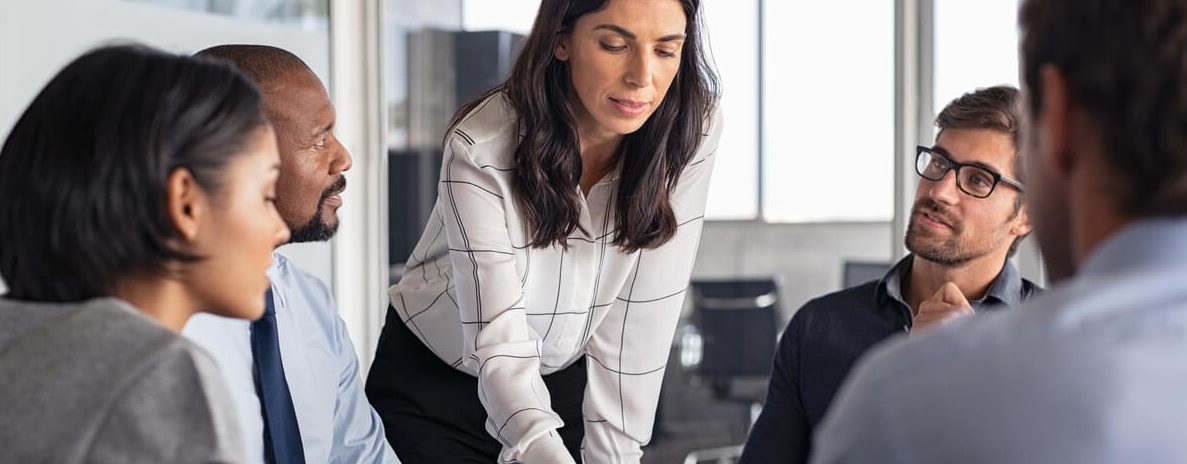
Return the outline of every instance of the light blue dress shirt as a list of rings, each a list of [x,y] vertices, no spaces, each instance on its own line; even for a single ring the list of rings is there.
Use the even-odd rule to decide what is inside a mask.
[[[274,261],[268,273],[272,283],[279,341],[286,379],[290,389],[301,434],[306,463],[399,463],[386,440],[381,420],[366,400],[356,355],[344,323],[336,312],[336,307],[327,286],[314,276],[298,268],[278,253],[273,253]],[[249,321],[200,314],[191,318],[182,333],[211,353],[219,364],[235,401],[247,451],[252,463],[263,463],[263,421],[254,383]]]
[[[859,363],[842,390],[816,437],[812,463],[1187,463],[1187,220],[1163,220],[1138,222],[1115,234],[1095,250],[1073,279],[1011,311],[980,315],[911,339],[902,338],[886,344]]]

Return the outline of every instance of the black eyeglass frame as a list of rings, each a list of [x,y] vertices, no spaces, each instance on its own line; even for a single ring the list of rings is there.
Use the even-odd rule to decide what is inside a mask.
[[[925,179],[936,182],[940,181],[951,171],[955,172],[957,186],[960,191],[975,198],[984,199],[992,195],[1000,182],[1016,189],[1021,193],[1025,193],[1025,186],[1020,182],[1004,176],[997,172],[982,165],[956,162],[948,152],[940,147],[917,146],[915,164],[917,175]],[[960,171],[963,167],[970,167],[990,174],[994,181],[988,192],[983,196],[973,194],[962,185]],[[949,165],[938,178],[929,177],[922,172],[919,159],[925,153],[943,158]]]

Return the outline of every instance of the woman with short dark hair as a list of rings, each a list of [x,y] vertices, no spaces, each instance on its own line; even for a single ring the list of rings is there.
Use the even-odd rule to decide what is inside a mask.
[[[215,364],[207,354],[178,335],[187,318],[200,311],[241,318],[258,318],[263,312],[272,248],[287,239],[288,231],[271,202],[279,165],[276,143],[256,88],[226,64],[169,54],[137,45],[98,48],[71,62],[46,85],[15,124],[0,152],[0,271],[9,289],[0,302],[0,451],[11,462],[242,462],[244,458],[233,406]]]
[[[721,125],[715,113],[716,80],[702,49],[699,0],[545,0],[507,82],[458,111],[447,135],[438,203],[399,283],[390,289],[391,307],[366,390],[398,455],[407,464],[426,462],[637,462],[650,435],[663,373],[697,248],[710,175]]]

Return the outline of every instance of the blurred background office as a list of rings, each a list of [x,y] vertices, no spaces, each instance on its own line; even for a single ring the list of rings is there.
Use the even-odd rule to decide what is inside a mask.
[[[904,251],[901,238],[914,193],[914,146],[932,144],[934,114],[949,100],[977,87],[1017,83],[1016,0],[857,0],[846,2],[795,0],[704,0],[708,39],[721,77],[726,120],[686,317],[674,341],[656,431],[644,462],[729,462],[746,433],[753,406],[760,401],[774,339],[795,309],[811,298],[880,276]],[[56,70],[86,49],[110,41],[135,40],[185,54],[219,43],[262,43],[287,48],[302,57],[326,82],[339,111],[336,132],[355,157],[338,237],[330,243],[283,247],[281,251],[331,285],[365,367],[370,364],[386,302],[386,287],[397,279],[434,202],[443,128],[456,107],[502,80],[532,23],[538,0],[0,0],[0,137],[4,137],[25,106]],[[1015,259],[1025,276],[1042,282],[1042,269],[1029,242]]]

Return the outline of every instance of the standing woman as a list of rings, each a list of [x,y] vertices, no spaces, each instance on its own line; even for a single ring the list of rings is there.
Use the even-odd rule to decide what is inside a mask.
[[[136,45],[98,48],[71,62],[39,93],[13,127],[0,152],[0,271],[10,290],[0,298],[0,461],[71,463],[237,463],[246,461],[233,405],[213,358],[178,334],[188,318],[199,311],[252,320],[262,315],[273,246],[286,240],[289,233],[272,203],[279,164],[275,138],[255,87],[227,64],[168,54]]]
[[[447,135],[438,202],[401,281],[390,290],[391,305],[367,386],[368,397],[383,418],[389,440],[404,463],[452,462],[494,463],[638,462],[652,429],[664,368],[695,257],[720,125],[715,113],[716,79],[703,53],[698,0],[543,0],[532,31],[506,83],[458,111]]]

